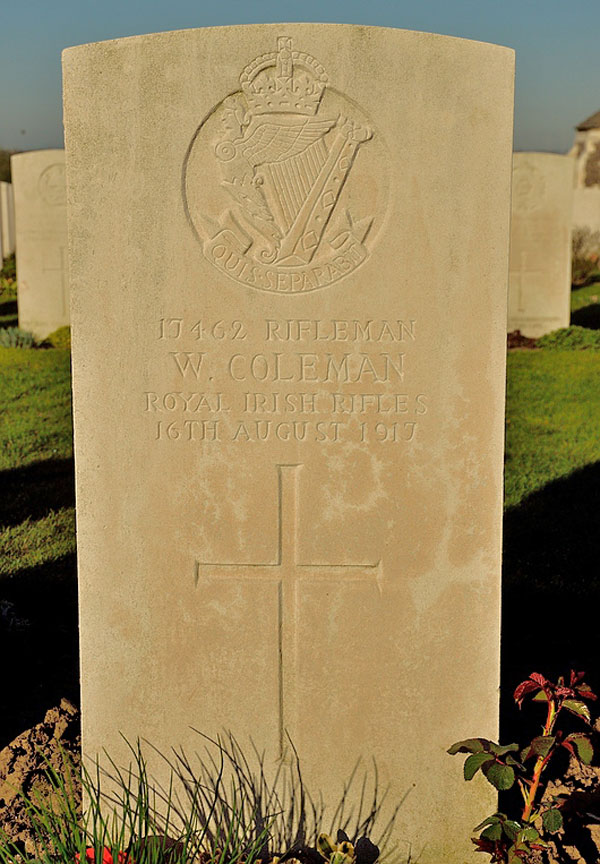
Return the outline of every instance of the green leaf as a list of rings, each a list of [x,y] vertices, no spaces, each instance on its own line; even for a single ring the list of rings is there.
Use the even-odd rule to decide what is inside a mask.
[[[493,841],[500,840],[502,836],[502,825],[499,823],[497,823],[489,826],[481,832],[481,837]]]
[[[584,764],[589,765],[593,759],[594,751],[593,746],[587,735],[584,733],[571,733],[564,741],[570,741],[574,746],[577,752],[577,756]]]
[[[538,736],[522,751],[521,758],[525,761],[533,756],[540,757],[546,757],[554,745],[556,740],[554,736]]]
[[[498,745],[491,742],[490,743],[489,751],[498,756],[503,756],[511,752],[518,752],[519,748],[519,745],[514,743],[509,745]]]
[[[497,789],[501,791],[509,789],[513,786],[515,779],[514,768],[497,761],[493,762],[484,764],[482,768],[484,774],[490,783]]]
[[[503,830],[505,834],[511,842],[515,841],[521,829],[521,825],[517,821],[511,820],[506,820],[502,825]]]
[[[550,833],[555,833],[561,829],[563,825],[563,818],[560,810],[554,808],[544,812],[542,816],[542,822],[545,830],[546,830]]]
[[[478,753],[488,749],[491,742],[486,739],[480,738],[471,738],[454,743],[446,752],[451,755],[455,755],[458,753]]]
[[[522,770],[525,770],[524,766],[516,759],[510,754],[506,757],[506,761],[505,759],[507,765],[511,765],[518,768]]]
[[[527,827],[522,830],[521,835],[524,840],[529,843],[538,841],[540,838],[539,832],[533,827]]]
[[[584,719],[589,723],[591,722],[591,715],[588,706],[583,702],[578,700],[568,699],[563,702],[561,706]]]
[[[540,691],[533,697],[532,701],[541,702],[547,702],[548,698],[545,692],[544,691]]]
[[[504,814],[495,814],[490,816],[485,819],[480,823],[472,830],[478,831],[487,825],[493,824],[497,823],[501,821],[500,816],[501,815],[503,816]]]
[[[464,766],[464,779],[469,782],[477,772],[486,762],[494,760],[493,754],[485,752],[471,754],[466,760]]]

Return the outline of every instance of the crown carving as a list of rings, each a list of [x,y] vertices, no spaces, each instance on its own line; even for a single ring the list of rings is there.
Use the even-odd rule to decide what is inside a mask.
[[[312,55],[293,50],[291,37],[279,37],[277,41],[277,51],[262,55],[246,66],[240,77],[241,88],[247,99],[250,112],[254,114],[289,113],[310,116],[316,114],[328,80],[323,66]]]

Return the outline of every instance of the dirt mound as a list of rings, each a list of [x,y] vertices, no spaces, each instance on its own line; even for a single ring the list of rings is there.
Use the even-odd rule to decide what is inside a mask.
[[[571,757],[567,769],[562,777],[549,783],[544,794],[544,803],[551,804],[553,799],[563,802],[561,808],[565,826],[554,837],[544,861],[554,864],[591,864],[600,861],[600,718],[595,724],[592,739],[595,754],[593,764],[588,766]]]
[[[511,331],[507,336],[507,345],[508,349],[520,348],[529,349],[533,349],[537,347],[537,340],[523,335],[520,330]]]
[[[65,761],[70,762],[77,772],[80,764],[80,720],[78,710],[64,698],[58,707],[48,710],[42,722],[21,734],[0,752],[0,826],[9,838],[28,854],[34,851],[32,830],[20,791],[29,797],[40,795],[49,803],[55,793],[46,775],[48,768],[65,775]],[[81,792],[79,787],[76,791],[77,806],[81,805]]]

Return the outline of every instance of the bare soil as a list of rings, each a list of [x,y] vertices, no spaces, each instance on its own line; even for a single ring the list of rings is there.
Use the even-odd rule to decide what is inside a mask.
[[[49,803],[56,793],[46,774],[51,769],[65,777],[66,763],[70,762],[77,778],[80,764],[80,721],[78,709],[64,698],[58,707],[48,710],[41,722],[21,734],[0,752],[0,827],[5,834],[26,855],[34,852],[34,836],[22,794],[30,797],[39,795]],[[77,782],[73,791],[77,806],[81,807],[81,788]]]
[[[533,349],[537,348],[537,339],[527,337],[522,334],[520,330],[511,331],[507,336],[507,345],[508,349],[513,349],[517,348],[524,349]]]

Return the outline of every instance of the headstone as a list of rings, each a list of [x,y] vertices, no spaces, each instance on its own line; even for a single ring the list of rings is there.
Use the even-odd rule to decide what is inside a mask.
[[[69,287],[67,261],[66,196],[64,151],[56,149],[24,152],[11,157],[11,169],[15,201],[18,299],[19,328],[33,332],[37,338],[43,338],[58,328],[69,324]]]
[[[514,153],[508,315],[508,333],[519,329],[523,335],[534,338],[570,324],[571,267],[571,240],[573,197],[574,163],[572,157],[548,153]]]
[[[143,36],[67,49],[64,56],[73,340],[84,751],[125,755],[121,738],[145,737],[159,748],[199,746],[190,725],[213,735],[225,727],[279,759],[289,733],[299,752],[307,782],[334,802],[357,757],[375,758],[394,804],[404,796],[394,838],[420,851],[423,864],[471,860],[469,834],[479,818],[495,806],[493,790],[483,779],[467,786],[446,748],[460,737],[498,734],[499,602],[506,296],[511,162],[513,51],[496,46],[422,33],[346,25],[278,24],[202,29]]]
[[[14,204],[12,184],[4,181],[0,181],[0,221],[2,237],[2,255],[5,258],[15,253],[15,235]]]

